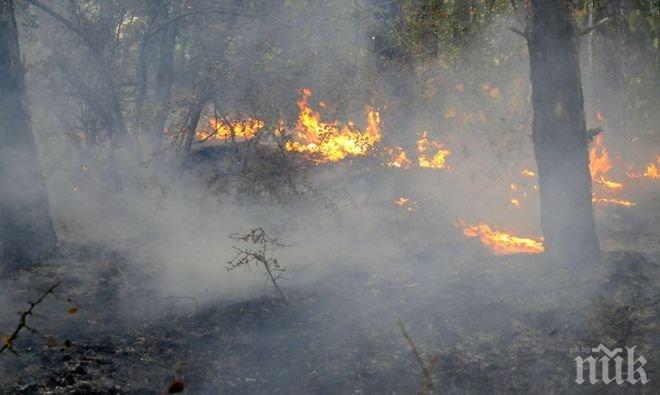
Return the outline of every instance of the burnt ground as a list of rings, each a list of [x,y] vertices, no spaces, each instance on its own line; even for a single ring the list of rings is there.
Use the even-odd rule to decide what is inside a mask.
[[[30,321],[39,334],[23,333],[13,346],[19,355],[0,355],[0,393],[16,394],[141,394],[162,393],[176,379],[184,382],[187,393],[319,393],[353,393],[358,394],[417,393],[423,376],[396,322],[400,320],[428,361],[437,356],[432,368],[435,393],[658,393],[660,353],[659,318],[660,272],[658,252],[607,251],[602,268],[551,268],[538,256],[494,257],[475,242],[464,242],[415,253],[405,265],[414,267],[408,274],[394,277],[347,265],[310,283],[283,282],[288,304],[267,295],[257,299],[198,304],[195,299],[172,301],[171,309],[155,303],[152,311],[136,302],[150,297],[148,270],[137,271],[120,253],[74,244],[63,244],[60,255],[43,265],[2,279],[2,287],[13,288],[15,300],[3,301],[3,311],[16,310],[49,286],[57,275],[63,279],[55,298],[48,298]],[[576,386],[572,347],[594,347],[600,343],[610,347],[637,345],[637,352],[648,360],[645,370],[651,382],[645,386]],[[4,315],[0,321],[3,334],[16,327],[17,317]],[[609,233],[621,243],[634,245],[630,230]],[[143,286],[117,291],[128,276]],[[86,263],[94,260],[94,270]],[[66,312],[73,305],[79,310]]]

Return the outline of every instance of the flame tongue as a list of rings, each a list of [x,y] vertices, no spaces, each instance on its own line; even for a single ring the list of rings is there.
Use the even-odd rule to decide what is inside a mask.
[[[520,174],[527,177],[532,177],[532,178],[536,177],[536,175],[531,169],[525,168],[521,171],[521,173]]]
[[[612,189],[619,190],[623,188],[623,184],[618,182],[608,180],[603,176],[601,176],[596,182],[608,188]]]
[[[527,238],[521,237],[502,231],[492,229],[488,224],[482,223],[472,225],[466,224],[461,218],[455,223],[458,227],[462,228],[463,234],[468,237],[477,237],[481,240],[482,244],[490,249],[497,255],[520,254],[537,254],[544,251],[543,242],[543,238]]]
[[[593,197],[592,202],[597,204],[604,205],[616,205],[626,207],[631,207],[636,206],[636,203],[628,200],[623,199],[609,198],[605,198]]]
[[[607,149],[604,146],[602,140],[602,135],[597,135],[594,142],[594,145],[589,152],[589,163],[592,179],[597,180],[606,173],[613,168]]]
[[[609,154],[603,143],[603,139],[602,135],[597,135],[594,142],[594,147],[591,148],[589,152],[589,165],[591,176],[593,181],[607,188],[615,190],[620,190],[624,188],[622,183],[613,181],[606,179],[605,174],[609,172],[613,167]]]
[[[378,112],[369,106],[365,108],[367,115],[367,126],[363,133],[350,122],[343,126],[336,122],[322,122],[320,113],[309,107],[308,100],[312,93],[310,89],[303,89],[301,98],[298,102],[300,113],[296,125],[296,132],[293,140],[286,143],[285,148],[291,152],[306,153],[311,154],[316,163],[337,162],[348,156],[363,156],[369,153],[375,144],[381,140],[380,128],[380,118]]]

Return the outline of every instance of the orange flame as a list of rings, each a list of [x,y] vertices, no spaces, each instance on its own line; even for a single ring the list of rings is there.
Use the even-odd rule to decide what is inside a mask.
[[[594,142],[594,146],[589,150],[589,164],[591,176],[594,182],[602,185],[607,188],[612,189],[619,190],[623,189],[623,183],[613,181],[605,179],[605,174],[609,172],[613,167],[609,154],[603,143],[603,139],[602,135],[597,135]]]
[[[660,173],[658,168],[655,163],[650,163],[646,168],[645,172],[643,175],[644,177],[652,179],[656,179],[660,178]],[[660,159],[660,157],[657,158]],[[660,160],[657,161],[660,162]]]
[[[230,121],[222,120],[214,117],[209,120],[211,126],[211,130],[200,130],[196,132],[196,136],[197,140],[208,141],[224,141],[232,138],[232,134],[236,139],[249,140],[254,138],[259,131],[264,127],[264,122],[260,120],[253,118],[237,121]]]
[[[394,201],[395,205],[396,205],[404,209],[409,212],[414,212],[416,208],[417,202],[412,200],[409,198],[402,196],[400,197]]]
[[[593,203],[601,205],[616,205],[626,207],[632,207],[637,205],[633,202],[628,200],[611,198],[601,198],[593,197],[592,200]]]
[[[350,122],[342,127],[337,121],[329,123],[321,121],[321,114],[309,107],[308,100],[312,94],[311,89],[305,88],[302,92],[302,98],[298,102],[300,113],[296,125],[296,132],[293,140],[285,143],[286,151],[310,154],[316,163],[338,162],[348,156],[363,156],[370,152],[374,145],[381,140],[379,113],[369,106],[365,108],[367,116],[367,126],[363,133]]]
[[[428,139],[426,130],[424,131],[417,142],[418,158],[418,163],[421,168],[430,168],[435,169],[448,168],[446,162],[447,158],[451,153],[451,151],[438,142]],[[427,156],[427,152],[430,148],[437,152],[431,157]]]
[[[651,179],[656,179],[660,178],[660,172],[658,167],[655,163],[651,162],[646,167],[644,173],[634,173],[632,165],[628,166],[626,173],[627,176],[632,179],[638,179],[643,177]],[[656,158],[656,162],[660,164],[660,154]]]
[[[623,188],[623,184],[618,182],[608,180],[601,176],[596,182],[608,188],[613,189],[619,190]]]
[[[594,146],[590,149],[589,154],[589,163],[591,175],[593,180],[598,180],[600,176],[604,175],[612,169],[612,164],[607,150],[604,146],[602,140],[602,135],[597,135],[594,142]]]
[[[492,229],[488,224],[482,223],[474,225],[468,225],[460,218],[456,223],[462,230],[464,235],[471,238],[478,237],[483,245],[487,247],[497,255],[520,254],[537,254],[544,251],[543,242],[543,238],[527,238],[521,237],[502,231]]]
[[[407,157],[406,153],[401,147],[397,146],[390,147],[385,147],[384,151],[386,155],[390,158],[388,161],[387,166],[390,167],[402,168],[406,169],[410,167],[412,163]]]
[[[520,174],[527,177],[536,177],[536,174],[531,170],[527,168],[524,168],[521,172]]]

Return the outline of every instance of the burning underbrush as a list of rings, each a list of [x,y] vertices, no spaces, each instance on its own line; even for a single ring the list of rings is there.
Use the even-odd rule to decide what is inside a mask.
[[[194,151],[198,165],[206,166],[205,173],[213,190],[249,198],[253,201],[290,202],[306,195],[323,202],[323,207],[342,205],[341,198],[334,203],[329,196],[345,190],[351,198],[374,193],[385,194],[389,205],[400,208],[410,215],[424,210],[428,203],[415,197],[434,183],[449,188],[443,197],[450,202],[455,194],[456,201],[444,211],[443,220],[455,224],[456,230],[466,238],[476,238],[496,255],[543,253],[543,238],[531,235],[540,233],[538,226],[520,225],[537,216],[539,187],[535,170],[524,166],[506,178],[500,176],[501,187],[508,185],[508,191],[493,189],[493,179],[481,184],[473,182],[474,164],[469,162],[463,145],[463,159],[456,157],[448,146],[430,136],[429,130],[418,133],[414,148],[384,143],[387,126],[383,125],[379,111],[371,106],[364,106],[363,128],[350,121],[329,120],[322,112],[329,107],[323,102],[318,103],[318,111],[311,104],[312,90],[302,89],[297,104],[298,114],[292,127],[288,128],[282,119],[268,126],[256,118],[233,120],[217,116],[210,119],[211,129],[197,131],[198,142],[215,144],[202,144]],[[604,142],[602,129],[596,127],[590,136],[594,140],[588,153],[593,187],[593,203],[598,210],[635,209],[638,197],[644,199],[644,193],[657,178],[656,162],[646,165],[644,172],[635,172],[633,164],[623,165],[620,154],[614,162]],[[462,213],[460,196],[485,187],[493,197],[501,194],[508,215],[489,224],[478,217],[469,224],[460,219],[464,214],[474,217],[472,212]],[[387,179],[385,189],[376,183]],[[407,178],[421,182],[400,181]]]
[[[342,199],[347,196],[356,205],[356,197],[375,192],[386,196],[382,201],[411,215],[429,206],[419,195],[433,195],[430,191],[437,187],[446,189],[444,196],[449,206],[444,208],[443,221],[456,224],[456,231],[466,238],[476,238],[496,255],[541,253],[544,249],[539,226],[528,219],[538,217],[538,179],[530,159],[505,164],[499,174],[476,181],[475,177],[488,159],[477,161],[470,159],[465,139],[460,153],[438,139],[431,137],[430,131],[421,131],[413,144],[396,145],[396,134],[390,137],[379,110],[365,104],[362,127],[351,121],[333,120],[323,112],[329,107],[323,102],[317,102],[318,110],[313,107],[311,89],[300,90],[295,121],[289,128],[283,119],[269,124],[254,117],[233,120],[216,116],[209,118],[210,130],[202,129],[197,132],[198,146],[194,153],[198,167],[214,191],[233,194],[251,201],[289,203],[304,197],[322,201],[323,207],[342,206]],[[588,153],[593,187],[593,205],[604,214],[613,209],[634,209],[647,192],[653,190],[657,177],[656,161],[643,166],[645,171],[635,171],[636,166],[625,163],[619,153],[614,158],[606,146],[601,127],[589,131],[592,142]],[[462,195],[476,193],[483,195],[486,190],[489,196],[480,213],[466,209]],[[445,120],[452,121],[459,116],[455,110],[442,114]],[[501,215],[492,209],[504,208]]]

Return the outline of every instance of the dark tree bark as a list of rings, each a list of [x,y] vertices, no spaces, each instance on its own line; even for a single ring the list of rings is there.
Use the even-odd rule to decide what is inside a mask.
[[[571,13],[569,1],[531,0],[530,5],[530,21],[528,41],[534,114],[533,127],[533,141],[539,176],[541,219],[546,255],[554,262],[570,265],[580,263],[594,263],[600,261],[600,256],[592,204],[590,172],[588,166],[588,152],[578,52],[578,37]]]
[[[56,244],[56,237],[53,229],[46,190],[40,167],[37,149],[25,102],[25,78],[19,47],[13,0],[0,0],[0,236],[0,257],[5,263],[16,264],[29,264],[45,257],[53,250]]]

